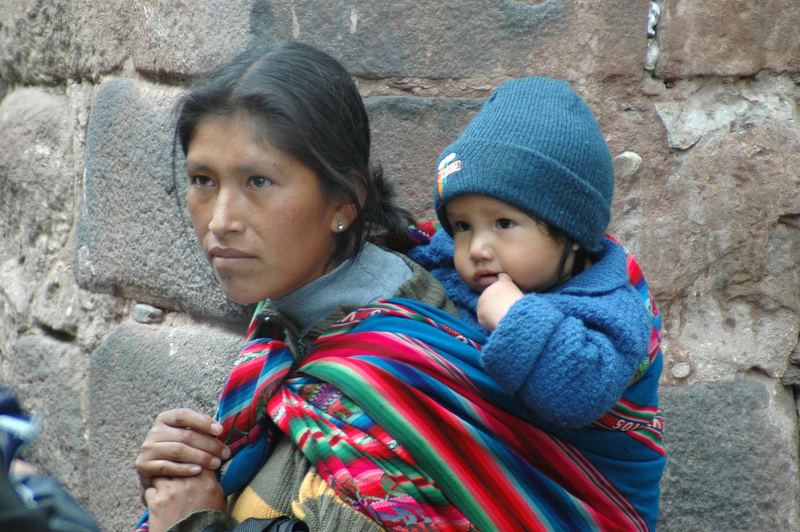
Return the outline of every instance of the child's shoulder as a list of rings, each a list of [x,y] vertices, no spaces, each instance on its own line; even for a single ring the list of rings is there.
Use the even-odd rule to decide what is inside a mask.
[[[438,222],[426,222],[409,228],[409,233],[416,243],[418,244],[409,250],[408,255],[411,259],[427,269],[453,266],[453,241],[449,234],[443,230]]]

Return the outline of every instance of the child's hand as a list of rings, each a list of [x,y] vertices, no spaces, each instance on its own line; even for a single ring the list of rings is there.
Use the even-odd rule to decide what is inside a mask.
[[[498,276],[498,280],[489,286],[483,291],[478,300],[476,311],[477,318],[480,324],[488,330],[492,332],[496,328],[500,321],[506,314],[515,301],[523,297],[523,293],[512,280],[510,276],[501,272]]]

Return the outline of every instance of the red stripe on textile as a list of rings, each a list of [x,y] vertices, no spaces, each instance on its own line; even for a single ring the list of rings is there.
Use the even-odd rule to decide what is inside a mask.
[[[473,442],[471,433],[465,433],[460,421],[455,428],[444,423],[454,421],[432,401],[420,392],[409,388],[399,379],[383,370],[353,359],[342,360],[359,352],[400,361],[436,376],[443,385],[467,394],[487,426],[487,430],[495,433],[517,452],[580,499],[591,503],[590,513],[611,517],[609,523],[613,522],[618,511],[626,520],[630,518],[625,511],[620,509],[620,495],[607,480],[591,467],[593,478],[587,479],[582,472],[588,470],[583,463],[570,466],[564,454],[546,433],[534,428],[476,396],[472,387],[463,385],[463,381],[448,373],[444,376],[439,365],[432,365],[429,357],[418,357],[410,353],[407,347],[386,340],[396,336],[388,333],[351,333],[341,346],[327,345],[312,358],[316,361],[323,361],[328,357],[360,374],[372,386],[383,391],[388,401],[429,439],[429,443],[455,471],[491,517],[492,522],[509,527],[536,526],[542,524],[534,515],[516,516],[523,521],[509,521],[509,508],[528,509],[530,502],[520,497],[513,500],[505,500],[502,505],[494,504],[493,497],[499,491],[512,496],[507,488],[509,481],[501,470],[492,466],[496,463],[483,447]],[[460,453],[454,450],[453,441],[463,446]],[[469,457],[469,467],[465,467],[465,456]],[[632,508],[626,500],[622,507]],[[580,453],[573,449],[572,454]]]

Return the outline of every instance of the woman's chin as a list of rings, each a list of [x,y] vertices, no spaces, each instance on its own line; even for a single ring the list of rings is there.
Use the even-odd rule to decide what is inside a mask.
[[[228,299],[235,303],[242,305],[249,305],[257,303],[262,300],[268,298],[269,296],[253,290],[249,287],[240,285],[237,283],[230,283],[220,279],[220,284]]]

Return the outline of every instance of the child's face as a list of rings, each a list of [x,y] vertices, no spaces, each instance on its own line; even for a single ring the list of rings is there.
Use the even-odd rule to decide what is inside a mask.
[[[498,273],[506,273],[523,292],[543,291],[558,283],[559,267],[565,244],[564,240],[553,237],[544,225],[524,212],[503,201],[480,195],[464,195],[451,200],[446,206],[447,218],[452,228],[455,245],[455,269],[473,291],[480,292],[496,281]]]

